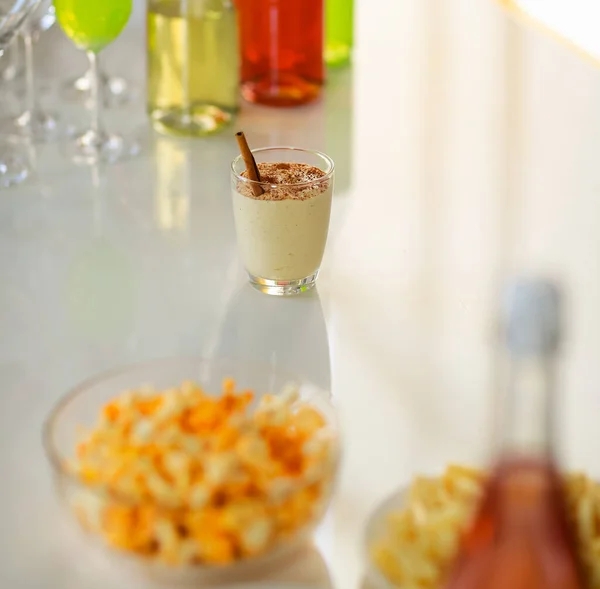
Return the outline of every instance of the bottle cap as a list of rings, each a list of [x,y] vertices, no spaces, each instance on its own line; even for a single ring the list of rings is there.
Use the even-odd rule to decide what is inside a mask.
[[[560,342],[561,332],[561,318],[560,314],[561,300],[561,295],[558,287],[553,283],[541,280],[521,279],[511,284],[507,290],[504,302],[504,324],[506,343],[511,354],[518,355],[536,355],[549,354],[556,351]]]

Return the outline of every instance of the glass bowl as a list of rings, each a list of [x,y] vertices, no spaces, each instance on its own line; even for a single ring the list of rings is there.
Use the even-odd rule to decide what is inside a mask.
[[[389,580],[372,557],[372,548],[375,542],[383,536],[388,524],[388,518],[391,513],[396,512],[404,507],[407,499],[408,491],[407,487],[403,487],[390,495],[377,506],[368,519],[365,530],[363,548],[364,558],[366,565],[366,578],[368,587],[374,589],[399,589],[396,585]]]
[[[266,570],[277,560],[291,555],[308,540],[326,512],[331,498],[339,464],[340,448],[338,424],[330,393],[277,367],[229,360],[193,358],[174,358],[145,363],[114,370],[89,379],[64,396],[53,409],[44,425],[43,442],[58,493],[69,511],[81,525],[90,540],[107,548],[104,552],[110,563],[114,561],[152,579],[170,581],[236,581]],[[154,557],[125,549],[118,549],[108,542],[107,517],[116,510],[141,510],[142,505],[130,497],[116,496],[113,491],[105,491],[97,486],[87,485],[68,466],[73,459],[83,431],[88,431],[96,425],[101,408],[124,391],[141,389],[147,386],[159,391],[178,386],[185,381],[192,381],[201,386],[206,395],[219,396],[224,378],[234,378],[238,390],[254,390],[253,406],[268,392],[276,396],[292,383],[299,393],[299,399],[318,410],[325,420],[331,446],[326,467],[317,470],[319,477],[287,484],[285,496],[276,500],[262,497],[269,514],[281,515],[288,501],[299,500],[300,494],[310,491],[311,500],[297,527],[256,556],[240,558],[223,565],[197,563],[173,566],[166,564]],[[176,511],[181,516],[181,509],[152,502],[151,511],[176,522]],[[185,516],[202,511],[185,505]],[[220,509],[218,504],[211,505],[212,512]]]

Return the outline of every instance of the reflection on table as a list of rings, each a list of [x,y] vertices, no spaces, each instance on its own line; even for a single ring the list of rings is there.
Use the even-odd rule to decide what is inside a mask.
[[[331,390],[331,376],[329,346],[326,326],[320,299],[316,290],[292,298],[270,297],[255,290],[248,284],[244,284],[235,293],[228,304],[214,351],[215,356],[254,361],[288,370],[305,378],[327,391]]]

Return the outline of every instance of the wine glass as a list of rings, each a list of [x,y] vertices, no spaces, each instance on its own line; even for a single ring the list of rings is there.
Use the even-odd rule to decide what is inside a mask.
[[[54,0],[57,18],[66,35],[80,48],[84,50],[88,57],[92,74],[91,96],[92,100],[92,117],[91,128],[76,137],[73,146],[73,159],[78,162],[94,164],[100,162],[114,162],[139,153],[139,145],[119,135],[109,133],[105,131],[101,121],[102,93],[98,53],[117,38],[128,22],[132,9],[132,0]]]
[[[0,0],[0,56],[12,41],[23,25],[25,21],[38,4],[39,0]],[[14,146],[7,147],[3,146],[0,150],[0,186],[5,187],[22,181],[28,176],[28,167],[14,152]]]
[[[34,44],[41,33],[52,27],[56,20],[55,11],[51,0],[41,0],[39,5],[26,20],[20,32],[25,50],[25,80],[26,86],[25,101],[25,109],[15,121],[16,126],[21,134],[31,137],[35,142],[50,142],[58,137],[58,119],[56,115],[44,111],[40,105],[36,92],[34,58]]]

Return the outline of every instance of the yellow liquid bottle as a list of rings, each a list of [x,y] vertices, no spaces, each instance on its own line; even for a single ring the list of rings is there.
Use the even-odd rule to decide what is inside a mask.
[[[200,136],[216,133],[231,123],[238,108],[239,85],[238,44],[236,14],[231,0],[149,0],[147,17],[148,61],[148,109],[154,128],[161,133],[179,136]]]

